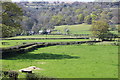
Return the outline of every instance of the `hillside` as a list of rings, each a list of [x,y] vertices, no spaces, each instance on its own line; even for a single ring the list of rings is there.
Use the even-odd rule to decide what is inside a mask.
[[[66,29],[68,29],[70,32],[70,34],[91,34],[90,30],[89,32],[91,25],[85,24],[79,24],[77,25],[67,25],[55,26],[55,30],[56,30],[64,34],[66,33],[65,30]]]
[[[33,3],[25,2],[21,2],[16,4],[23,9],[24,14],[23,19],[21,23],[23,29],[28,31],[32,30],[33,31],[38,32],[38,30],[45,29],[52,29],[55,27],[53,26],[68,25],[73,25],[85,23],[88,24],[92,24],[92,22],[98,20],[102,19],[109,20],[107,21],[112,24],[116,24],[119,22],[115,21],[118,15],[117,9],[119,5],[119,3],[112,3],[114,2],[108,3],[104,3],[90,2],[86,3],[80,2],[67,3],[63,2],[56,2],[52,3],[46,2],[31,2]],[[112,9],[113,9],[114,7],[114,10],[109,10]]]

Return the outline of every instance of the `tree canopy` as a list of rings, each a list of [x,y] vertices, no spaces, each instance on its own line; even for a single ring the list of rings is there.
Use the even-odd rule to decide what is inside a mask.
[[[1,14],[2,18],[2,24],[0,24],[0,28],[2,28],[2,35],[0,37],[9,37],[14,36],[20,34],[19,32],[21,31],[21,27],[20,26],[22,25],[20,25],[22,18],[23,12],[22,14],[22,9],[18,7],[15,3],[7,2],[2,2],[2,16]]]
[[[107,22],[103,21],[96,21],[98,22],[94,22],[91,28],[91,29],[93,36],[98,37],[98,38],[103,40],[104,39],[107,37],[105,36],[108,32],[109,28],[109,24]]]
[[[22,22],[22,27],[26,30],[31,30],[42,29],[42,27],[45,27],[47,29],[52,28],[53,30],[54,26],[63,25],[71,25],[80,24],[84,23],[91,24],[98,20],[103,19],[101,20],[106,20],[107,18],[108,23],[116,24],[119,23],[114,20],[117,20],[115,16],[119,15],[118,14],[117,9],[118,11],[118,6],[119,6],[117,2],[105,2],[107,3],[101,2],[90,2],[86,3],[80,2],[74,2],[70,4],[71,3],[63,3],[61,2],[57,3],[41,2],[30,3],[28,2],[19,2],[21,3],[16,3],[23,9],[24,15],[24,20]],[[33,27],[37,29],[35,29],[31,28]]]

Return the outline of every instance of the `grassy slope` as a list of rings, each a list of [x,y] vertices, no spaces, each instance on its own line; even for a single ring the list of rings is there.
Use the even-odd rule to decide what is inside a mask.
[[[68,28],[70,31],[70,33],[75,34],[91,34],[91,31],[89,31],[91,26],[92,25],[84,24],[80,24],[78,25],[67,25],[55,26],[56,31],[57,30],[60,30],[60,32],[65,33],[65,29]],[[118,34],[118,31],[110,31],[113,33]],[[116,26],[117,26],[117,25],[116,24]]]
[[[91,25],[84,24],[81,24],[77,25],[69,25],[55,26],[56,31],[57,30],[60,30],[60,32],[65,33],[64,29],[65,31],[65,28],[68,28],[70,31],[70,33],[75,34],[91,34],[91,32],[89,30],[91,26]]]
[[[24,43],[28,43],[41,42],[63,42],[76,41],[88,41],[90,39],[63,39],[51,40],[47,39],[49,40],[4,40],[0,41],[0,47],[9,47],[13,46],[22,45]],[[2,42],[8,42],[4,45],[2,45]]]
[[[118,47],[116,46],[97,46],[79,45],[71,45],[67,46],[67,45],[65,46],[55,46],[43,48],[39,48],[39,49],[32,52],[27,53],[29,54],[24,54],[17,56],[17,57],[6,60],[3,60],[3,70],[17,70],[31,66],[36,66],[45,70],[37,71],[33,71],[36,73],[37,73],[52,77],[65,78],[117,78],[118,74]],[[44,64],[41,63],[44,62]],[[22,74],[21,76],[23,76]]]

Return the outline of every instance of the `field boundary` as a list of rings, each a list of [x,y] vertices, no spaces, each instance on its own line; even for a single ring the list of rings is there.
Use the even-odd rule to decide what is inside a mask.
[[[82,37],[80,38],[16,38],[10,39],[6,39],[2,38],[4,39],[1,38],[0,40],[41,40],[44,39],[42,40],[47,39],[53,39],[51,40],[60,39],[89,39],[89,37]]]
[[[89,43],[93,43],[102,42],[100,41],[72,41],[70,42],[39,42],[28,44],[17,46],[12,47],[8,48],[0,48],[1,51],[2,49],[2,57],[3,59],[14,56],[20,54],[24,54],[24,53],[32,51],[38,48],[51,46],[60,45],[69,45],[80,44]]]

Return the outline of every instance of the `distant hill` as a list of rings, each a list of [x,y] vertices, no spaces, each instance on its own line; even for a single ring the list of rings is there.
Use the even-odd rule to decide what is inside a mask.
[[[120,0],[95,0],[95,2],[119,2]]]

